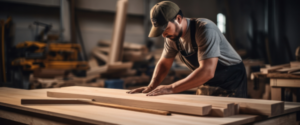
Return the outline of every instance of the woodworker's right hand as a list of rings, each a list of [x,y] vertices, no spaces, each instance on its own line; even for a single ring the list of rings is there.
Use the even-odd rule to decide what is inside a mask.
[[[131,90],[127,92],[128,94],[139,93],[147,93],[153,90],[154,88],[146,86],[147,87],[142,87]]]

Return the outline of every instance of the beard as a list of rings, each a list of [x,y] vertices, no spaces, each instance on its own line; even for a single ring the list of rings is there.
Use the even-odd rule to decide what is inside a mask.
[[[174,41],[178,41],[179,39],[182,35],[182,28],[179,28],[178,24],[177,26],[176,24],[175,31],[178,32],[178,35],[174,35],[174,38],[169,38]]]

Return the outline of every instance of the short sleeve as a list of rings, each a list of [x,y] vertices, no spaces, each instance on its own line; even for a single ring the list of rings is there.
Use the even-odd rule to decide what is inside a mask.
[[[220,37],[217,32],[213,29],[207,29],[200,33],[195,34],[197,35],[196,39],[198,47],[198,59],[199,61],[210,58],[219,57],[221,56],[220,49],[220,44],[221,40]]]
[[[167,41],[169,40],[165,39],[164,47],[163,51],[162,56],[166,58],[175,58],[176,54],[177,56],[178,51],[175,47],[173,43],[170,43],[173,41]]]

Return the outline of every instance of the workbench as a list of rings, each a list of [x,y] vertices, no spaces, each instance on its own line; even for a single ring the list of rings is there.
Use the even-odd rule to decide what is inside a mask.
[[[87,124],[122,124],[135,125],[133,124],[142,125],[150,125],[159,124],[166,125],[170,124],[174,125],[179,124],[181,125],[186,124],[204,124],[208,125],[217,124],[254,124],[259,125],[270,124],[275,125],[292,124],[296,124],[296,111],[300,111],[300,103],[286,102],[284,108],[284,113],[277,116],[271,117],[256,115],[240,114],[228,117],[211,117],[205,116],[205,117],[181,114],[172,113],[172,115],[168,116],[133,111],[106,107],[87,105],[76,104],[50,105],[21,105],[20,100],[23,98],[30,98],[34,97],[41,98],[51,98],[46,96],[47,91],[60,89],[58,88],[47,89],[31,90],[26,90],[2,87],[0,89],[0,117],[7,120],[20,123],[34,125],[45,125],[49,124],[53,125],[62,124],[78,124],[82,125]]]
[[[293,101],[298,101],[298,102],[300,101],[299,99],[297,100],[298,96],[297,98],[298,93],[296,88],[300,89],[300,75],[296,75],[285,73],[268,73],[270,74],[266,74],[266,78],[267,76],[270,80],[271,92],[271,99],[274,100],[284,100],[283,97],[284,93],[283,93],[285,88],[292,88],[297,91],[293,91],[290,93],[293,93]]]

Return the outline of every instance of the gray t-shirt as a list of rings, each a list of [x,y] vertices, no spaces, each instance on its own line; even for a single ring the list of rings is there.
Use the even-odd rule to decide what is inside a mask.
[[[196,31],[195,38],[198,48],[198,61],[204,60],[209,58],[218,57],[219,61],[224,64],[228,66],[237,64],[241,62],[242,60],[241,58],[229,43],[225,37],[220,31],[216,25],[211,21],[207,19],[203,18],[197,18],[196,21]],[[188,54],[193,53],[194,49],[191,43],[190,32],[190,19],[186,17],[187,21],[187,25],[188,27],[185,36],[181,37],[179,41],[181,46],[186,52]],[[176,42],[171,40],[171,39],[166,38],[163,52],[162,56],[163,56],[167,58],[173,58],[177,55],[178,51],[178,49],[176,45]]]

